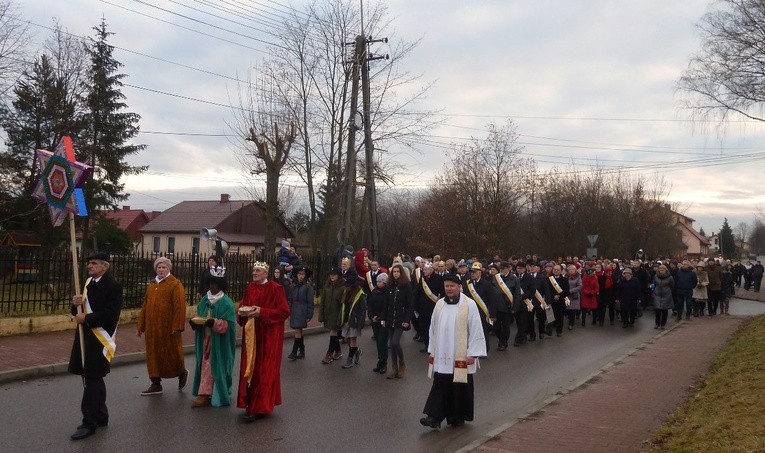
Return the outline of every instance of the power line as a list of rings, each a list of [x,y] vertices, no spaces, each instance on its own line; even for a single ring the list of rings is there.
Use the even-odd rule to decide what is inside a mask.
[[[148,18],[164,23],[211,38],[241,47],[256,51],[262,53],[267,53],[265,50],[253,47],[224,38],[213,35],[188,27],[153,16],[146,13],[140,12],[130,8],[112,3],[106,0],[99,0],[102,2]],[[269,45],[273,45],[277,47],[282,47],[265,41],[259,40]]]

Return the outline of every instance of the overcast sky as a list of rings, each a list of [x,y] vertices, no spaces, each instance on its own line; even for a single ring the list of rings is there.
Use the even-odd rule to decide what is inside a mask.
[[[754,122],[736,122],[721,130],[715,124],[693,123],[680,106],[675,84],[700,44],[696,25],[711,3],[706,0],[570,1],[462,0],[392,0],[387,3],[394,24],[388,36],[392,40],[421,42],[402,68],[422,75],[422,83],[436,82],[428,96],[418,107],[443,111],[443,124],[413,152],[399,154],[408,172],[396,181],[405,188],[424,185],[442,170],[446,159],[444,146],[484,135],[486,123],[514,120],[526,154],[536,159],[541,170],[556,166],[566,170],[584,170],[595,160],[605,167],[630,166],[630,173],[652,181],[663,180],[671,201],[708,233],[718,230],[725,216],[733,227],[765,209],[763,182],[765,160],[745,160],[741,155],[765,150],[765,128]],[[30,0],[20,3],[23,15],[37,25],[50,26],[54,17],[71,33],[93,36],[92,28],[105,16],[117,59],[124,64],[128,109],[141,115],[142,132],[136,141],[149,147],[130,163],[151,166],[147,174],[126,179],[130,207],[162,211],[182,200],[216,199],[224,191],[236,198],[246,198],[245,178],[230,139],[182,134],[230,134],[225,122],[232,119],[231,109],[179,97],[193,98],[229,106],[235,98],[236,83],[221,76],[240,77],[266,56],[264,43],[228,32],[232,31],[272,42],[274,37],[200,14],[170,1],[158,0],[147,3],[221,25],[219,30],[131,0],[74,0],[56,1]],[[260,9],[264,19],[286,16],[291,8],[301,8],[306,2],[210,0],[224,8],[234,3]],[[48,29],[32,25],[38,42],[50,35]],[[207,2],[178,1],[202,9]],[[198,34],[192,29],[232,41],[226,42]],[[373,49],[377,54],[392,51],[382,44]]]

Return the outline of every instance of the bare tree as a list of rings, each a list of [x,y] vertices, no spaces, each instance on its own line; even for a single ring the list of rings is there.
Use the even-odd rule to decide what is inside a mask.
[[[691,110],[693,116],[701,118],[716,118],[724,122],[731,114],[739,114],[750,119],[765,121],[762,115],[762,108],[765,101],[765,86],[762,82],[765,77],[765,8],[760,0],[719,0],[717,8],[710,11],[702,18],[698,26],[702,41],[701,53],[692,57],[688,68],[679,81],[678,88],[685,96],[684,106]]]
[[[234,121],[228,125],[239,139],[239,145],[243,151],[240,155],[240,160],[245,164],[245,168],[253,175],[266,175],[265,219],[265,235],[264,244],[269,247],[275,244],[276,223],[280,216],[279,195],[279,182],[288,159],[295,136],[295,126],[280,99],[274,92],[271,80],[266,77],[259,79],[255,84],[249,75],[247,83],[239,85],[238,108],[234,108]]]
[[[4,95],[15,83],[21,75],[26,66],[30,64],[27,60],[27,49],[31,35],[28,30],[28,23],[22,20],[18,6],[11,0],[0,0],[0,94]]]

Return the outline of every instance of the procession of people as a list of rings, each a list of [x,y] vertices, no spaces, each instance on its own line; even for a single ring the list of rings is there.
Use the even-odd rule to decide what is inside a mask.
[[[490,354],[505,354],[511,342],[517,348],[583,327],[607,328],[619,322],[624,329],[632,328],[648,306],[655,311],[655,329],[664,329],[670,319],[680,323],[701,316],[727,315],[737,282],[737,264],[715,259],[649,261],[569,257],[545,260],[535,256],[484,259],[442,259],[437,255],[412,259],[400,253],[386,269],[365,250],[339,260],[338,267],[329,270],[323,287],[317,289],[312,270],[302,264],[297,255],[284,245],[276,267],[258,260],[251,265],[252,277],[238,306],[227,293],[228,283],[221,257],[211,256],[197,288],[198,305],[188,323],[195,333],[195,363],[192,390],[194,408],[227,406],[233,403],[243,410],[238,419],[248,424],[271,413],[282,402],[280,378],[286,319],[294,333],[292,351],[285,357],[293,362],[306,358],[303,331],[314,316],[315,290],[320,289],[318,320],[330,334],[327,351],[315,357],[328,365],[343,358],[342,342],[348,347],[341,369],[349,370],[360,365],[365,327],[371,325],[370,370],[395,380],[407,377],[407,363],[420,357],[405,357],[402,342],[411,329],[411,339],[422,343],[421,358],[428,361],[428,375],[433,381],[420,421],[421,425],[438,430],[444,420],[454,428],[474,419],[474,378],[480,359]],[[109,254],[99,253],[87,257],[89,278],[83,295],[72,298],[72,313],[84,328],[85,360],[80,352],[80,336],[75,337],[69,371],[82,375],[85,389],[82,402],[83,422],[71,437],[74,441],[86,438],[108,423],[104,379],[116,346],[114,338],[122,300],[122,290],[109,271]],[[152,384],[140,395],[151,396],[163,394],[162,379],[178,378],[178,390],[184,390],[188,377],[180,336],[187,323],[184,285],[172,275],[172,260],[161,256],[154,261],[155,276],[149,284],[138,316],[137,335],[145,337],[148,376]],[[243,329],[238,378],[234,373],[237,329]],[[760,281],[746,282],[758,290]],[[87,307],[84,314],[75,314],[80,306]]]

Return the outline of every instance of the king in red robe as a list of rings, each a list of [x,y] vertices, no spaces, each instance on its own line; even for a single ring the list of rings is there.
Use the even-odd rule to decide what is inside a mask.
[[[240,374],[238,390],[237,407],[245,409],[245,413],[240,415],[240,419],[245,422],[251,422],[264,415],[271,413],[276,405],[281,405],[280,365],[283,353],[284,331],[284,324],[290,313],[283,287],[279,283],[268,280],[268,267],[266,263],[256,262],[253,266],[253,281],[248,284],[238,312],[237,321],[243,327]]]

